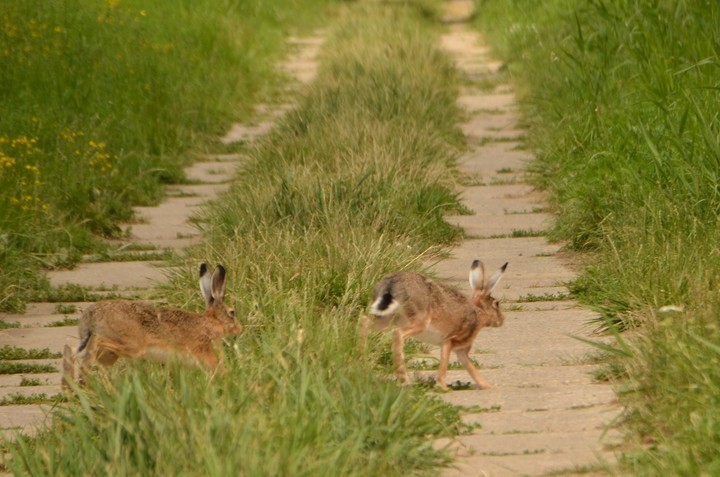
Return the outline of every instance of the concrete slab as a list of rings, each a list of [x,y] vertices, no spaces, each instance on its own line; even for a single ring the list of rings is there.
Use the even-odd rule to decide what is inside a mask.
[[[586,385],[558,386],[544,386],[538,389],[513,387],[499,387],[487,390],[473,390],[448,392],[442,398],[448,402],[459,406],[488,408],[499,407],[501,415],[510,411],[542,414],[549,422],[555,419],[554,412],[572,410],[612,404],[618,400],[609,385],[588,384]],[[486,370],[483,374],[490,378],[493,373]]]
[[[470,0],[449,0],[441,4],[440,21],[444,23],[453,23],[470,21],[476,12],[476,7],[474,2]]]
[[[493,208],[501,207],[505,204],[493,204],[489,202],[482,212],[472,216],[447,216],[445,221],[463,228],[468,238],[482,238],[511,237],[515,235],[535,235],[543,233],[550,228],[554,219],[551,215],[539,213],[530,213],[526,214],[501,212],[494,213]],[[521,206],[524,204],[516,204]]]
[[[52,286],[75,284],[85,287],[107,289],[118,288],[122,289],[137,288],[151,288],[165,281],[166,277],[164,269],[156,266],[152,262],[136,261],[126,262],[85,263],[72,270],[50,271],[47,276]]]
[[[20,386],[12,387],[13,386],[0,387],[0,400],[5,399],[11,399],[15,396],[32,397],[40,397],[43,395],[48,398],[49,398],[61,392],[61,387],[58,383],[57,385],[24,386]]]
[[[565,409],[556,410],[552,419],[548,420],[545,412],[521,410],[515,411],[507,408],[504,413],[498,412],[470,413],[466,414],[463,420],[469,424],[480,424],[484,434],[493,434],[508,435],[516,433],[539,433],[546,432],[551,433],[591,431],[604,430],[608,420],[613,421],[619,416],[618,409],[614,404],[597,404],[586,406],[571,406]]]
[[[182,197],[170,198],[156,207],[137,207],[133,209],[143,222],[130,225],[129,230],[133,241],[150,244],[158,248],[166,248],[179,249],[198,242],[200,238],[200,233],[197,228],[188,222],[189,218],[201,211],[200,206],[210,198],[206,197]]]
[[[515,112],[518,107],[515,100],[515,95],[511,93],[477,93],[462,95],[457,102],[460,107],[470,113],[475,113],[485,111],[490,111]]]
[[[78,337],[78,331],[77,326],[68,326],[64,327],[22,328],[12,328],[0,330],[0,347],[6,345],[30,349],[42,349],[47,348],[52,352],[62,352],[65,344],[77,345]]]
[[[64,303],[59,305],[76,306],[76,311],[72,313],[59,313],[56,311],[58,303],[28,303],[26,313],[20,314],[0,313],[0,320],[11,323],[15,322],[20,324],[20,326],[25,328],[32,327],[43,327],[63,320],[66,318],[77,318],[81,311],[82,304],[78,303]]]
[[[242,123],[237,123],[233,124],[226,134],[219,141],[224,144],[230,144],[244,142],[250,142],[258,138],[267,134],[274,126],[274,121],[263,121],[254,125],[250,125]]]
[[[516,130],[520,118],[518,113],[512,112],[504,112],[496,114],[484,114],[471,117],[469,121],[461,125],[461,129],[468,139],[480,139],[484,137],[492,136],[496,133],[504,133],[513,135],[517,132],[522,132]]]
[[[19,433],[27,435],[35,435],[39,429],[44,427],[47,420],[52,418],[50,416],[51,405],[12,405],[10,406],[3,406],[2,412],[0,412],[0,430],[3,430],[2,435],[4,437],[15,435]],[[11,432],[4,432],[7,430]]]
[[[184,169],[187,179],[191,181],[195,181],[203,183],[225,183],[229,181],[234,177],[236,165],[230,162],[205,161],[196,162]]]
[[[43,385],[59,385],[61,381],[60,373],[33,373],[31,374],[22,374],[0,375],[0,388],[20,386],[21,382],[23,378],[34,379],[38,380]],[[31,388],[36,386],[27,386]]]
[[[532,158],[526,151],[507,149],[507,143],[490,143],[469,152],[459,158],[458,163],[458,170],[484,185],[496,184],[501,181],[508,182],[520,182],[526,178],[525,170]]]

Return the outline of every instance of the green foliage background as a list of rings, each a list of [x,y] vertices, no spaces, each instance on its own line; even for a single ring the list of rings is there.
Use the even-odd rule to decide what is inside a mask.
[[[553,237],[568,241],[570,248],[590,252],[588,269],[574,285],[574,292],[600,311],[599,327],[641,327],[633,356],[623,364],[629,378],[618,390],[629,407],[626,423],[632,442],[653,443],[626,455],[626,462],[633,475],[713,475],[720,465],[716,450],[720,441],[718,326],[720,271],[720,188],[720,94],[717,71],[720,66],[720,6],[715,2],[698,0],[606,1],[553,0],[541,2],[518,0],[481,2],[478,23],[508,64],[510,74],[520,87],[530,126],[529,144],[540,157],[535,166],[539,184],[551,190],[557,219]],[[683,312],[663,312],[665,305],[679,307]]]

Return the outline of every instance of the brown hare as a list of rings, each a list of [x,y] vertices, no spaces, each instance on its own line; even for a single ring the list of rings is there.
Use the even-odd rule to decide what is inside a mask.
[[[79,326],[80,345],[74,353],[69,345],[65,345],[63,367],[64,379],[75,379],[75,360],[80,360],[81,378],[95,362],[109,367],[121,357],[132,358],[147,357],[164,363],[172,353],[201,363],[213,370],[218,366],[218,344],[223,337],[239,334],[241,326],[235,319],[235,311],[224,304],[226,273],[224,268],[219,264],[212,275],[204,262],[200,267],[200,287],[207,307],[204,313],[195,313],[176,308],[155,307],[148,304],[124,300],[108,300],[99,302],[89,307],[81,316]]]
[[[469,277],[473,293],[470,299],[455,289],[415,272],[402,271],[385,275],[375,286],[368,316],[362,318],[360,337],[364,341],[370,327],[379,332],[394,329],[392,350],[394,366],[399,381],[404,384],[409,382],[404,357],[404,342],[407,337],[413,337],[424,342],[441,346],[441,355],[436,385],[446,390],[446,374],[451,351],[455,351],[458,358],[480,389],[493,387],[481,377],[468,356],[476,336],[480,329],[486,326],[497,327],[503,325],[504,317],[499,307],[499,301],[490,295],[507,267],[507,262],[486,282],[482,261],[473,260]]]

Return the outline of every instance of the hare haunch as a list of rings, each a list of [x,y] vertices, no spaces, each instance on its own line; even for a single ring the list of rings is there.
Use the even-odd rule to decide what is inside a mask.
[[[472,263],[469,278],[473,293],[471,299],[453,288],[435,281],[419,273],[404,271],[388,274],[375,285],[368,316],[362,318],[361,339],[365,340],[369,327],[379,331],[394,329],[392,350],[395,370],[400,383],[408,383],[408,377],[404,356],[404,342],[407,337],[413,337],[424,342],[441,346],[441,353],[437,381],[438,387],[446,388],[446,374],[451,351],[455,351],[458,358],[480,389],[493,387],[481,377],[468,356],[476,336],[480,329],[486,326],[497,327],[503,325],[504,317],[499,307],[499,301],[490,295],[507,267],[507,262],[486,282],[483,263],[476,259]]]
[[[163,362],[173,353],[199,362],[214,370],[218,364],[217,346],[223,337],[238,334],[242,328],[235,319],[234,310],[224,304],[226,273],[224,268],[219,264],[212,275],[204,262],[200,268],[200,287],[207,307],[204,313],[195,313],[176,308],[155,307],[148,304],[126,300],[105,300],[92,305],[81,316],[79,326],[80,345],[74,353],[69,345],[65,345],[63,366],[64,378],[75,379],[75,363],[79,358],[81,371],[85,373],[95,363],[109,366],[115,363],[120,357],[133,358],[145,357]]]

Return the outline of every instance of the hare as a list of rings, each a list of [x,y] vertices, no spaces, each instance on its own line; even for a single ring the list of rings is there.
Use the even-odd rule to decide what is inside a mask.
[[[490,295],[507,267],[507,261],[489,280],[485,281],[484,266],[479,260],[473,260],[469,276],[473,295],[470,299],[455,289],[432,280],[418,273],[405,271],[387,274],[374,286],[372,302],[369,308],[369,316],[362,317],[360,336],[363,343],[371,326],[377,331],[393,330],[393,360],[398,380],[403,384],[409,383],[404,356],[404,342],[407,337],[413,337],[427,343],[441,346],[441,356],[436,384],[442,389],[446,389],[446,374],[451,351],[455,351],[458,358],[480,389],[493,387],[479,375],[468,356],[478,331],[485,326],[498,327],[504,323],[504,317],[499,307],[499,301]]]
[[[223,303],[226,279],[225,269],[219,264],[212,275],[204,262],[200,267],[200,287],[207,306],[205,313],[195,313],[176,308],[155,307],[148,304],[124,300],[108,300],[99,302],[91,306],[82,314],[79,325],[80,345],[74,353],[69,345],[65,345],[63,367],[63,383],[67,388],[67,379],[75,379],[75,361],[80,358],[81,378],[95,362],[109,367],[121,357],[132,358],[147,357],[164,363],[173,352],[192,361],[198,361],[214,371],[218,364],[217,346],[224,336],[236,335],[241,331],[241,327],[236,320],[234,310]]]

